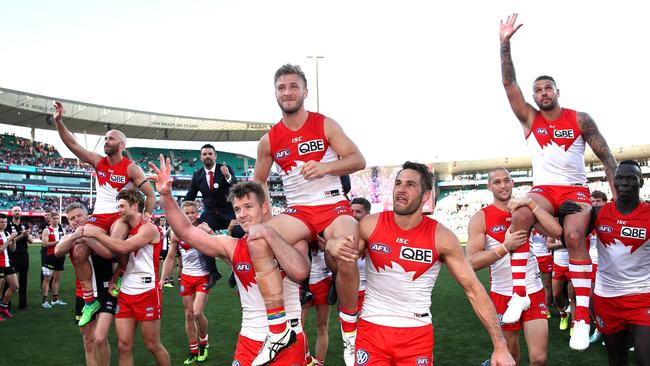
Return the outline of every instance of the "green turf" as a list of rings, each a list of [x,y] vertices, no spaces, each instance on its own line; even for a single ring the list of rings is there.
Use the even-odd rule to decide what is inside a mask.
[[[84,361],[81,340],[77,327],[73,321],[74,277],[71,264],[67,261],[60,293],[63,300],[67,301],[70,305],[49,310],[40,308],[39,281],[40,258],[37,247],[31,247],[30,251],[29,310],[15,310],[15,317],[0,324],[0,330],[3,336],[0,342],[1,365],[83,365]],[[432,312],[435,329],[435,365],[478,365],[491,354],[491,345],[486,333],[472,311],[460,288],[444,269],[433,292]],[[230,365],[241,320],[239,300],[235,291],[227,287],[224,281],[220,281],[210,296],[206,314],[209,321],[210,355],[204,365]],[[184,328],[184,317],[181,301],[176,289],[164,289],[163,300],[162,342],[170,353],[173,365],[180,365],[189,351]],[[570,351],[568,347],[568,333],[557,330],[558,318],[550,319],[549,365],[604,365],[608,363],[603,345],[593,345],[585,352]],[[330,330],[330,345],[326,363],[331,366],[342,366],[340,334],[335,310],[331,311]],[[153,359],[143,346],[138,332],[134,353],[135,365],[153,365]],[[307,333],[311,344],[315,342],[315,319],[313,310],[306,324]],[[111,331],[110,340],[113,352],[113,364],[117,365],[117,350],[115,336]],[[525,347],[522,343],[522,365],[528,365]],[[230,272],[221,261],[219,265],[224,275]],[[480,271],[480,278],[487,282],[487,271]]]

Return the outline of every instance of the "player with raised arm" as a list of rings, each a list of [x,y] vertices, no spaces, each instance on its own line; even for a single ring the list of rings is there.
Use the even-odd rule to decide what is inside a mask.
[[[534,186],[528,194],[542,209],[556,214],[563,201],[572,200],[582,206],[582,211],[566,217],[567,221],[563,235],[570,255],[569,276],[575,289],[577,301],[574,328],[569,344],[572,349],[583,350],[589,346],[589,295],[591,284],[592,264],[584,242],[591,209],[590,198],[585,170],[584,154],[587,143],[602,162],[608,182],[613,188],[613,178],[616,162],[606,142],[593,119],[586,113],[560,107],[558,100],[560,93],[553,78],[545,75],[536,78],[533,85],[533,98],[539,110],[527,103],[517,82],[511,54],[510,39],[522,25],[516,23],[517,13],[501,22],[499,34],[501,59],[502,80],[511,108],[522,126],[532,160]],[[513,230],[529,229],[537,221],[529,208],[523,206],[513,213],[511,226]],[[504,318],[509,314],[509,319],[517,319],[529,302],[527,294],[516,289]],[[524,245],[519,250],[526,250]]]
[[[273,162],[279,165],[288,207],[283,213],[273,218],[267,223],[291,244],[303,240],[311,243],[319,234],[328,242],[333,239],[349,238],[348,242],[352,250],[357,251],[358,224],[351,214],[349,201],[345,198],[340,176],[365,168],[365,159],[354,143],[344,132],[340,125],[333,120],[321,114],[307,111],[304,106],[304,101],[308,94],[306,77],[299,66],[287,64],[276,70],[274,80],[276,100],[282,112],[282,120],[260,139],[254,173],[254,179],[265,187]],[[354,363],[354,342],[356,334],[359,276],[356,261],[350,262],[335,257],[329,259],[330,269],[336,272],[336,287],[339,298],[339,318],[344,344],[344,359],[346,366]],[[330,257],[331,253],[326,243],[326,255]],[[276,337],[276,333],[271,330],[271,337]]]
[[[64,124],[62,120],[64,112],[63,105],[59,102],[54,102],[55,111],[54,118],[57,130],[63,142],[80,160],[93,166],[96,172],[96,189],[97,193],[93,213],[88,220],[87,229],[91,230],[95,228],[116,238],[125,239],[129,229],[124,223],[120,223],[116,197],[121,190],[136,187],[147,196],[143,214],[143,221],[148,222],[154,209],[156,201],[155,193],[145,176],[143,170],[136,164],[132,162],[122,154],[126,143],[126,136],[118,130],[110,130],[105,134],[104,152],[106,156],[102,156],[81,146],[73,135]],[[76,273],[83,289],[85,304],[79,326],[84,326],[101,306],[92,295],[92,268],[88,260],[91,248],[98,244],[91,240],[86,240],[84,244],[76,245],[73,250],[73,255],[76,261]]]

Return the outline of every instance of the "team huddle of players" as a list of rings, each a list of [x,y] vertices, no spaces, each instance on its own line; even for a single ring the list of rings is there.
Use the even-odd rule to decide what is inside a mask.
[[[650,223],[650,207],[638,197],[643,181],[639,165],[629,160],[618,165],[590,115],[559,107],[556,83],[549,75],[536,78],[533,87],[536,108],[526,102],[517,83],[510,51],[510,39],[519,28],[516,14],[500,24],[502,80],[511,108],[521,123],[532,159],[534,188],[525,197],[511,198],[513,182],[507,170],[498,167],[489,173],[488,185],[495,202],[472,216],[466,256],[454,232],[422,213],[423,204],[433,192],[433,176],[425,165],[406,161],[394,180],[393,210],[364,216],[353,213],[339,177],[365,168],[364,156],[333,119],[305,110],[303,103],[308,94],[306,77],[297,65],[284,65],[274,74],[275,92],[283,117],[259,142],[253,182],[236,183],[228,196],[245,235],[242,239],[216,234],[205,224],[199,225],[197,204],[185,201],[180,208],[172,195],[171,161],[161,156],[152,179],[171,231],[169,252],[180,251],[183,264],[181,286],[190,351],[186,364],[208,358],[208,322],[203,313],[207,301],[206,274],[198,259],[198,252],[223,259],[232,266],[242,305],[242,324],[232,365],[323,365],[327,341],[319,338],[315,357],[307,356],[306,340],[301,323],[300,283],[310,275],[309,246],[313,251],[311,269],[315,280],[329,268],[334,276],[345,365],[433,365],[433,329],[431,321],[431,292],[443,263],[463,289],[493,344],[490,365],[514,365],[518,363],[518,331],[523,328],[532,365],[546,365],[548,328],[546,302],[536,260],[528,242],[532,227],[568,249],[567,275],[575,295],[570,348],[583,351],[589,344],[591,299],[596,326],[604,336],[611,364],[626,365],[629,336],[633,337],[638,365],[650,365],[650,247],[646,238]],[[111,357],[106,339],[114,313],[120,365],[133,365],[132,350],[136,325],[140,325],[145,345],[159,365],[170,365],[169,355],[160,341],[161,289],[174,257],[165,260],[160,277],[159,258],[164,233],[150,221],[156,195],[141,168],[121,155],[127,137],[113,129],[106,134],[103,156],[82,148],[62,122],[63,106],[55,102],[54,122],[65,144],[83,161],[95,166],[99,193],[92,216],[79,204],[65,209],[75,233],[60,237],[54,255],[69,253],[77,276],[77,312],[89,364],[107,365]],[[602,161],[615,199],[596,210],[591,207],[584,165],[586,143]],[[271,217],[266,183],[273,163],[280,167],[288,208],[281,214]],[[598,269],[592,298],[593,266],[585,242],[592,231],[597,239]],[[473,271],[489,265],[491,270],[491,287],[489,296]],[[313,286],[319,304],[328,285]]]

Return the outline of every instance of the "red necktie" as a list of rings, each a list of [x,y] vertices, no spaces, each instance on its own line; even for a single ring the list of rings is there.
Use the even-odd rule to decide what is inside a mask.
[[[209,176],[209,186],[211,191],[213,191],[214,185],[214,172],[210,171],[208,172]]]

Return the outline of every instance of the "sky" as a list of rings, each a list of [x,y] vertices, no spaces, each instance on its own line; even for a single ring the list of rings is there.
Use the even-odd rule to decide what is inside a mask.
[[[173,1],[21,1],[0,4],[0,87],[71,100],[123,108],[202,117],[276,123],[281,118],[273,90],[273,73],[286,62],[300,64],[307,75],[309,92],[306,108],[316,110],[317,89],[321,112],[337,121],[360,149],[369,165],[395,165],[410,159],[424,163],[527,155],[522,131],[511,111],[501,84],[498,31],[500,19],[516,11],[523,26],[512,39],[512,52],[518,80],[528,101],[532,103],[532,81],[540,74],[552,75],[558,83],[561,105],[591,114],[611,147],[648,143],[649,123],[642,107],[648,99],[650,53],[647,43],[650,27],[643,2],[556,1],[382,1],[350,0],[241,1],[195,0]],[[217,149],[255,156],[256,142],[236,143],[218,142]],[[199,148],[203,142],[147,141],[148,147]],[[52,132],[38,132],[35,138],[54,143],[65,156],[72,156]],[[319,55],[318,90],[314,61],[308,55]],[[144,142],[130,138],[126,146],[143,146]],[[89,138],[90,149],[98,140]]]

